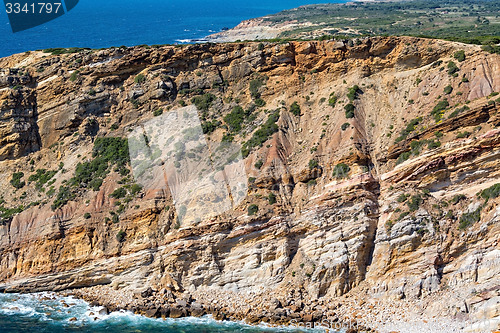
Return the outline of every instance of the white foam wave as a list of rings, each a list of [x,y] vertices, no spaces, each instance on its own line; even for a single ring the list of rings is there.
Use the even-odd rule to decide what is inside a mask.
[[[261,332],[318,332],[318,330],[299,330],[289,327],[270,327],[266,325],[252,326],[243,322],[217,321],[210,315],[197,318],[190,317],[175,319],[171,318],[161,319],[144,317],[125,310],[108,313],[101,312],[102,307],[91,306],[84,301],[70,297],[63,297],[53,293],[37,293],[33,294],[0,294],[0,315],[36,318],[38,320],[56,322],[61,325],[72,327],[90,326],[104,328],[109,325],[123,327],[154,327],[158,329],[170,328],[182,330],[188,330],[193,327],[205,327],[218,328],[222,331],[249,332],[255,332],[256,328]]]

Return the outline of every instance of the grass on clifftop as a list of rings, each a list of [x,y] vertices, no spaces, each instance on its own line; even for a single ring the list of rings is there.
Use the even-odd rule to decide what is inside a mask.
[[[266,16],[263,20],[276,24],[297,20],[300,24],[309,22],[313,25],[299,27],[282,33],[280,38],[318,37],[322,35],[353,37],[359,36],[402,35],[438,38],[474,44],[490,45],[488,52],[500,51],[500,47],[493,45],[500,43],[500,19],[499,14],[500,0],[487,1],[483,0],[451,0],[446,2],[435,0],[415,0],[417,1],[359,2],[354,2],[346,4],[319,4],[302,6],[298,8],[283,11],[273,15]]]

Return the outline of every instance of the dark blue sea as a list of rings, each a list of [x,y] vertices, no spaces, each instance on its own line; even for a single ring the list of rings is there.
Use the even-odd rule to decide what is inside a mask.
[[[201,38],[225,28],[233,27],[243,20],[263,16],[302,5],[321,2],[316,0],[152,0],[80,0],[79,4],[69,12],[55,20],[34,28],[16,33],[12,33],[3,4],[0,7],[0,57],[27,51],[56,47],[78,47],[101,48],[113,46],[131,46],[145,44],[170,44],[185,40]],[[346,2],[342,0],[334,0],[331,2]]]
[[[46,293],[36,294],[0,294],[0,333],[59,333],[68,332],[91,333],[211,333],[240,332],[244,333],[305,332],[324,332],[324,329],[313,330],[286,328],[270,328],[262,326],[256,327],[234,322],[218,322],[209,317],[172,319],[152,319],[126,312],[113,312],[109,314],[99,314],[100,308],[91,306],[84,301],[68,297],[60,297]]]

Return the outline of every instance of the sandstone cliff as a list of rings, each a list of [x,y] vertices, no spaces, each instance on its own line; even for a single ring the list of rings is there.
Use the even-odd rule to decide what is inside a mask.
[[[189,292],[206,307],[249,318],[253,321],[265,320],[269,306],[252,307],[252,303],[210,305],[212,295],[234,295],[279,309],[276,318],[319,312],[311,320],[334,314],[340,300],[412,301],[419,305],[419,313],[465,319],[498,318],[500,259],[499,229],[500,137],[499,123],[500,57],[473,46],[441,41],[401,37],[362,39],[350,46],[343,42],[242,43],[120,48],[55,55],[35,51],[0,59],[0,142],[0,186],[2,219],[0,225],[0,291],[62,290],[103,285],[127,295],[150,288],[163,294]],[[82,164],[90,168],[97,157],[94,147],[101,137],[126,137],[135,127],[171,109],[192,103],[197,105],[211,141],[228,139],[243,143],[245,162],[251,185],[245,200],[235,209],[211,219],[178,226],[169,190],[132,190],[134,182],[125,165],[108,160],[100,183],[75,181],[75,172]],[[240,105],[246,112],[239,131],[233,130],[224,117]],[[277,128],[256,144],[249,144],[273,113]],[[120,300],[121,306],[136,309],[150,294]],[[153,308],[176,308],[170,296],[155,300]],[[249,214],[249,206],[258,205],[257,213]],[[115,193],[118,188],[125,188],[123,197]],[[455,54],[464,50],[465,60]]]

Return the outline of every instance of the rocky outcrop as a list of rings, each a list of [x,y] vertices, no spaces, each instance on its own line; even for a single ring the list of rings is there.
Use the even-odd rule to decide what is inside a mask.
[[[113,49],[52,56],[37,52],[0,59],[5,75],[1,76],[2,140],[0,171],[7,176],[0,180],[2,213],[11,215],[0,227],[0,290],[7,292],[80,289],[79,296],[95,298],[110,308],[126,308],[152,316],[176,317],[212,313],[217,317],[284,323],[291,320],[314,321],[385,312],[395,302],[424,319],[437,314],[456,319],[462,327],[481,318],[497,319],[499,259],[498,196],[480,194],[500,182],[498,101],[495,92],[500,91],[500,58],[472,46],[441,41],[401,37],[362,39],[350,46],[342,41],[315,42],[210,44]],[[107,160],[108,172],[96,188],[72,179],[82,164],[96,159],[94,144],[99,137],[124,137],[150,119],[191,102],[197,106],[210,143],[228,139],[243,146],[250,187],[245,199],[235,208],[213,217],[180,225],[168,188],[130,190],[134,184],[128,169]],[[232,129],[228,114],[241,105],[245,114],[238,132]],[[40,169],[53,172],[50,179],[28,178]],[[10,184],[14,173],[24,172],[19,189]],[[465,50],[466,60],[460,63],[452,57],[457,50]],[[458,75],[449,74],[446,65],[455,61]],[[126,194],[113,193],[123,187]],[[363,302],[386,304],[365,306]],[[275,126],[265,127],[270,118]],[[61,206],[55,201],[67,199]]]
[[[5,69],[0,74],[0,99],[2,103],[0,107],[0,117],[1,121],[0,134],[0,144],[2,148],[0,150],[0,159],[11,159],[18,158],[31,152],[37,151],[40,147],[40,135],[38,131],[37,116],[36,91],[30,88],[32,79],[29,74],[19,70],[13,70]]]

